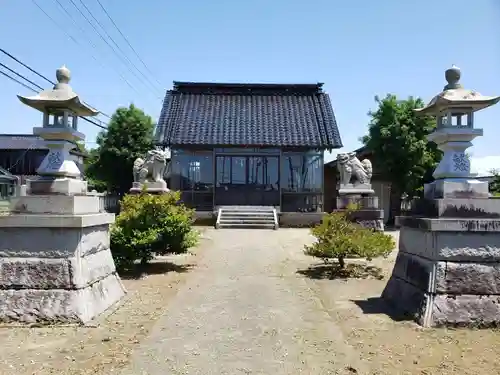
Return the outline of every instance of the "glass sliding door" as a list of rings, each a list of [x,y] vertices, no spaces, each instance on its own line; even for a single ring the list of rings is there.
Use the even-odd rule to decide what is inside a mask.
[[[287,212],[321,212],[323,209],[323,153],[312,151],[306,152],[288,152],[283,154],[282,165],[282,181],[281,185],[282,195],[282,211]]]
[[[211,211],[213,207],[213,153],[211,150],[189,151],[191,150],[172,149],[171,170],[169,181],[170,187],[174,190],[180,191],[182,200],[187,206],[202,211],[206,210]]]
[[[216,184],[215,205],[254,205],[279,206],[279,157],[267,155],[225,155],[216,155],[216,173],[217,179]]]

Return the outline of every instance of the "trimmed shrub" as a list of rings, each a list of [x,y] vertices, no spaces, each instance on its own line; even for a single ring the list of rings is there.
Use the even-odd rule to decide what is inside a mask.
[[[311,232],[316,238],[316,242],[311,245],[305,245],[305,254],[323,259],[327,262],[332,259],[337,259],[339,266],[342,270],[345,266],[345,258],[353,257],[364,258],[370,260],[375,257],[388,256],[395,247],[395,243],[392,236],[363,227],[356,223],[351,222],[348,217],[351,210],[341,212],[336,212],[326,215],[320,224],[313,228]]]
[[[163,255],[173,253],[178,254],[187,252],[190,247],[196,245],[198,239],[197,232],[192,229],[194,211],[179,203],[180,195],[177,191],[156,195],[141,192],[140,194],[133,194],[125,195],[120,203],[120,213],[111,229],[111,250],[116,265],[119,270],[124,270],[132,268],[137,260],[140,260],[140,265],[144,266],[157,255]]]

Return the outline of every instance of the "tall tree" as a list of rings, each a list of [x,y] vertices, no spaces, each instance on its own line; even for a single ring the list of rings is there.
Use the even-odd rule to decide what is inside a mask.
[[[87,151],[87,156],[84,163],[84,175],[86,180],[88,184],[88,190],[95,190],[98,192],[102,192],[107,191],[108,187],[106,182],[99,179],[95,177],[95,171],[97,167],[96,164],[99,157],[99,148],[94,148]]]
[[[111,119],[106,130],[98,134],[97,141],[98,147],[91,152],[88,166],[86,172],[89,179],[95,181],[101,181],[106,184],[108,192],[112,192],[121,195],[127,193],[131,186],[133,181],[133,175],[132,170],[134,160],[138,157],[144,157],[145,153],[154,147],[153,137],[154,125],[151,117],[147,115],[140,109],[131,104],[128,108],[123,107],[116,110]]]
[[[411,97],[406,100],[398,100],[396,96],[388,94],[383,100],[376,96],[375,100],[378,105],[377,110],[368,112],[371,119],[369,126],[369,133],[362,138],[363,143],[373,154],[373,161],[382,175],[391,185],[389,224],[394,223],[394,217],[400,214],[402,197],[404,193],[410,197],[421,196],[423,192],[423,184],[432,181],[432,174],[442,155],[434,143],[427,141],[426,136],[435,128],[435,121],[430,117],[420,117],[415,115],[414,109],[423,107],[424,103],[420,98],[415,99]]]
[[[500,170],[498,169],[491,169],[489,172],[493,177],[490,183],[489,184],[489,192],[494,196],[500,196]]]

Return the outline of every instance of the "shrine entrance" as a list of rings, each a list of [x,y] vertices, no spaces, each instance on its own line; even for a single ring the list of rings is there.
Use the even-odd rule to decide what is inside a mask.
[[[280,206],[280,161],[279,152],[273,155],[272,153],[266,152],[259,153],[257,148],[252,154],[238,154],[231,150],[231,154],[227,153],[216,154],[215,177],[216,175],[215,194],[214,200],[216,206],[234,205],[267,206]]]

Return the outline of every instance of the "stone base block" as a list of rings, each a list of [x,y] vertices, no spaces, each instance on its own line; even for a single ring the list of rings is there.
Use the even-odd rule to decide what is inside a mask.
[[[399,251],[391,277],[387,284],[382,296],[389,304],[414,316],[419,323],[425,326],[500,326],[500,219],[475,219],[472,226],[469,219],[433,219],[409,217],[402,221],[404,225],[400,228]]]
[[[373,229],[377,231],[384,231],[384,214],[383,210],[377,209],[360,209],[355,211],[354,211],[349,214],[349,219],[354,222],[358,223],[364,227]],[[338,212],[342,212],[344,210],[335,210]]]
[[[437,294],[425,292],[411,284],[393,275],[388,282],[383,292],[382,297],[391,305],[405,312],[416,320],[421,326],[428,327],[459,326],[484,328],[487,327],[496,327],[500,325],[500,296],[496,295],[457,295]]]
[[[344,184],[339,186],[339,195],[348,194],[353,194],[372,195],[374,194],[374,190],[372,188],[371,184]]]
[[[100,212],[100,200],[98,196],[84,195],[77,196],[73,195],[48,195],[44,196],[40,195],[29,195],[27,196],[22,196],[12,200],[12,206],[11,211],[16,213],[37,214],[61,214],[66,215],[95,214]]]
[[[132,194],[137,194],[142,192],[144,187],[145,187],[146,192],[152,194],[159,194],[168,192],[169,190],[165,181],[156,181],[152,182],[147,182],[143,184],[138,182],[134,182],[132,187],[129,192]]]
[[[431,218],[467,218],[471,219],[476,218],[495,218],[500,219],[500,198],[492,197],[487,199],[450,198],[442,199],[421,199],[413,201],[412,212],[415,215]]]
[[[114,273],[82,289],[65,290],[61,289],[23,289],[19,290],[13,289],[0,290],[0,322],[8,322],[53,324],[62,323],[69,324],[73,323],[80,324],[87,323],[116,303],[125,295],[125,290],[118,276]]]
[[[103,213],[95,214],[66,215],[48,214],[14,214],[0,217],[0,321],[6,322],[75,323],[86,323],[115,303],[124,295],[125,291],[116,271],[110,250],[110,241],[109,226],[113,221],[114,215]],[[94,202],[93,197],[54,197],[60,210],[75,209],[75,202],[82,198],[81,204],[89,198],[89,202]],[[27,201],[32,210],[45,210],[51,202],[40,202],[41,197],[30,197]]]
[[[87,182],[79,179],[69,178],[58,178],[40,177],[42,178],[27,181],[27,194],[30,195],[86,195],[88,187]]]
[[[376,219],[374,220],[361,220],[357,221],[358,223],[359,224],[365,228],[374,229],[372,230],[383,232],[385,228],[384,227],[384,223],[383,219]]]
[[[13,231],[18,235],[22,236],[25,227],[31,230],[37,228],[42,230],[44,236],[49,237],[35,244],[45,247],[52,236],[60,237],[57,228],[64,228],[65,230],[71,228],[76,229],[76,231],[83,231],[84,228],[108,225],[115,221],[115,215],[108,213],[99,213],[97,214],[64,215],[46,214],[11,214],[0,217],[0,233],[8,228]],[[67,230],[67,234],[74,234],[74,232]],[[0,234],[0,243],[2,243],[2,234]],[[45,230],[49,228],[53,229],[48,232]],[[33,237],[26,239],[32,241]],[[0,246],[0,253],[3,251]],[[74,239],[73,235],[71,238]]]
[[[454,198],[489,198],[489,193],[488,182],[476,180],[477,179],[457,178],[451,178],[449,179],[444,179],[436,180],[431,183],[424,186],[424,194],[425,198],[431,199]]]
[[[378,209],[379,207],[378,197],[374,195],[365,196],[358,194],[345,194],[337,196],[336,202],[336,209],[346,209],[350,205],[355,204],[353,205],[358,205],[362,209]]]
[[[323,216],[324,218],[325,213],[321,212],[317,213],[317,212],[306,213],[298,212],[280,212],[278,214],[279,226],[282,227],[298,228],[305,227],[313,227],[321,223]]]
[[[0,258],[0,289],[82,289],[116,272],[115,265],[110,250],[106,249],[95,253],[86,254],[85,256],[73,256],[66,258],[6,257]]]

